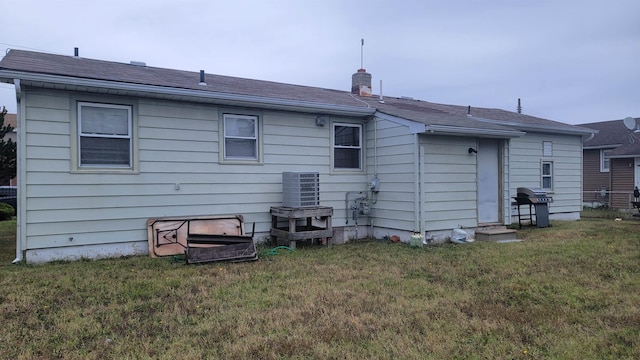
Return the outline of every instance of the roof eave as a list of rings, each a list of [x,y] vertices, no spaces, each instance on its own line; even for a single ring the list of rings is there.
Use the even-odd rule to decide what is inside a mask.
[[[149,97],[165,98],[169,97],[197,102],[203,102],[239,106],[264,107],[274,109],[304,112],[309,112],[351,116],[369,116],[376,112],[374,108],[323,103],[249,95],[198,90],[192,89],[130,83],[55,75],[1,69],[0,74],[0,82],[13,83],[15,79],[20,79],[23,86],[33,86],[59,89],[61,84],[72,91],[74,87],[87,91],[92,89],[96,92],[106,92],[103,90],[111,90],[123,95],[137,95]]]
[[[551,128],[547,126],[539,125],[521,124],[513,123],[509,123],[504,125],[506,125],[520,130],[532,132],[543,132],[548,133],[568,135],[585,136],[590,136],[598,131],[592,131],[579,129],[557,128]]]
[[[611,149],[618,148],[616,147],[621,146],[621,144],[609,144],[605,145],[589,146],[583,146],[583,150],[594,150]]]
[[[525,131],[542,132],[558,134],[588,136],[599,132],[596,130],[576,127],[572,128],[554,128],[549,126],[528,124],[512,121],[507,121],[490,119],[478,117],[472,117],[479,121],[495,124],[506,126]]]
[[[442,135],[467,136],[497,138],[510,138],[519,137],[524,135],[527,133],[516,130],[498,129],[487,129],[470,127],[466,127],[443,125],[431,125],[397,116],[388,114],[379,111],[374,114],[377,118],[390,121],[408,127],[411,133],[421,133]]]
[[[622,155],[610,155],[609,158],[619,159],[628,158],[633,158],[640,157],[640,154],[626,154]]]
[[[465,135],[477,137],[498,138],[514,138],[524,136],[526,132],[514,130],[485,129],[440,125],[426,125],[426,133],[436,135],[449,135],[458,136]]]
[[[414,134],[419,133],[423,133],[426,129],[426,125],[422,123],[411,120],[393,115],[388,114],[378,111],[373,115],[377,118],[384,120],[390,121],[397,124],[403,125],[409,128],[409,131]]]

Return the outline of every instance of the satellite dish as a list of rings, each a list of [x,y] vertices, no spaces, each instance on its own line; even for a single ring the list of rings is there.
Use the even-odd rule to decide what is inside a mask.
[[[636,121],[634,118],[630,117],[626,117],[623,121],[624,124],[627,129],[631,130],[635,130],[636,128]]]

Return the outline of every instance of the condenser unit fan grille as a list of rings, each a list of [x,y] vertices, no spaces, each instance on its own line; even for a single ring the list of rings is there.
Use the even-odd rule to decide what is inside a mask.
[[[282,183],[283,187],[283,206],[288,207],[306,207],[319,206],[319,173],[315,172],[282,172],[283,179]]]

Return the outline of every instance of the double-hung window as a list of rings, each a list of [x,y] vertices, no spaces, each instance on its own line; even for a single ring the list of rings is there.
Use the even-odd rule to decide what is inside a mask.
[[[600,172],[609,172],[610,170],[610,160],[609,156],[611,151],[611,149],[603,150],[600,150]]]
[[[228,114],[223,114],[224,128],[224,159],[229,160],[258,160],[259,149],[258,138],[258,116]]]
[[[553,162],[551,161],[543,161],[542,164],[542,174],[541,178],[542,188],[549,191],[553,190]]]
[[[345,170],[362,170],[362,126],[357,124],[333,123],[333,155],[334,169]]]
[[[79,167],[98,168],[132,168],[132,106],[120,105],[78,102],[78,137],[79,144],[78,149]]]

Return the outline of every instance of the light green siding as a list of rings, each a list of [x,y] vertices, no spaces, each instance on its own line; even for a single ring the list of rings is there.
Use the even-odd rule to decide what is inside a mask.
[[[416,196],[415,177],[416,169],[414,157],[415,134],[410,134],[406,126],[383,120],[378,119],[375,124],[370,124],[367,136],[368,149],[367,167],[370,179],[375,175],[376,161],[374,157],[377,153],[377,173],[380,183],[380,191],[377,195],[377,202],[372,205],[372,214],[375,226],[390,229],[400,229],[409,231],[415,229],[415,216]],[[374,143],[378,146],[374,150]]]
[[[364,190],[367,180],[365,171],[345,174],[331,173],[331,126],[316,127],[315,115],[253,110],[145,99],[133,99],[27,89],[24,90],[26,134],[26,178],[22,182],[27,208],[24,224],[24,250],[116,243],[147,242],[147,218],[170,216],[196,216],[214,214],[242,214],[249,227],[255,222],[257,232],[267,234],[270,228],[269,208],[282,204],[282,171],[314,171],[320,173],[321,205],[334,207],[334,227],[345,223],[345,192]],[[108,173],[96,171],[73,171],[71,159],[75,149],[72,137],[75,121],[73,108],[77,99],[106,103],[133,102],[137,126],[137,149],[134,154],[140,167],[136,173]],[[220,116],[225,112],[259,114],[263,152],[262,164],[220,163]],[[359,119],[332,117],[333,121],[361,123]]]
[[[468,154],[468,147],[477,147],[476,138],[442,136],[431,136],[427,135],[421,137],[421,145],[424,149],[425,156],[422,162],[424,167],[422,170],[423,178],[422,184],[423,188],[423,214],[424,230],[431,231],[449,229],[461,227],[477,227],[477,177],[476,156]]]
[[[370,192],[371,217],[359,224],[373,223],[379,229],[435,231],[461,227],[477,227],[477,157],[468,153],[468,147],[477,147],[476,137],[414,134],[406,123],[376,118],[366,122],[362,119],[332,116],[330,122],[363,124],[363,171],[332,171],[332,125],[316,126],[316,114],[310,114],[215,106],[211,105],[39,90],[23,88],[23,121],[26,146],[22,159],[21,196],[26,209],[20,218],[22,250],[31,250],[107,244],[144,244],[147,240],[146,220],[155,217],[242,214],[248,224],[256,223],[256,230],[261,237],[268,234],[271,224],[269,209],[282,204],[282,171],[320,172],[320,203],[334,208],[333,224],[335,228],[354,225],[349,218],[345,201],[347,193],[366,192],[368,181],[377,175],[381,190],[373,198]],[[509,224],[511,198],[520,186],[541,187],[541,161],[554,161],[554,202],[550,208],[552,213],[580,212],[582,162],[581,137],[527,132],[525,136],[504,141],[501,147],[501,192],[504,209],[504,222]],[[95,171],[73,168],[76,155],[75,125],[75,101],[133,104],[135,142],[134,159],[135,171]],[[221,117],[225,112],[259,116],[260,162],[221,161]],[[542,141],[552,141],[553,156],[542,157]]]
[[[550,213],[565,213],[581,211],[582,175],[582,141],[580,136],[560,135],[528,132],[526,136],[510,140],[510,155],[511,182],[510,190],[511,196],[516,196],[518,187],[529,187],[538,188],[542,187],[541,181],[542,161],[553,161],[553,190],[547,194],[553,197],[553,202],[549,207]],[[543,141],[552,141],[553,151],[551,156],[543,156]]]

